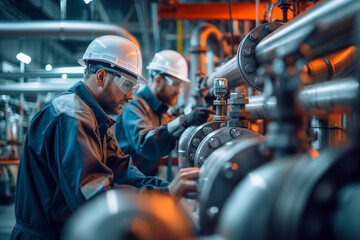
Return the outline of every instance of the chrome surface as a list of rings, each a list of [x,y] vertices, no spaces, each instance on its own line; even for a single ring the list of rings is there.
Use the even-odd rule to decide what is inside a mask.
[[[353,28],[353,24],[356,16],[360,10],[360,1],[323,1],[306,11],[283,26],[260,42],[255,51],[256,62],[260,64],[274,60],[276,58],[280,58],[292,54],[297,51],[298,47],[302,44],[312,50],[308,54],[309,59],[314,59],[344,48],[353,44],[352,32]]]

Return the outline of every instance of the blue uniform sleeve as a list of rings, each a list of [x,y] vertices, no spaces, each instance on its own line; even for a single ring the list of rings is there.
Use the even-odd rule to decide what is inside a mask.
[[[129,155],[125,156],[121,150],[115,137],[109,132],[107,134],[107,152],[108,150],[107,159],[107,165],[113,170],[114,174],[114,183],[120,185],[129,185],[134,186],[138,188],[143,188],[145,187],[149,189],[157,188],[161,188],[162,192],[167,192],[168,188],[167,187],[169,183],[164,181],[157,177],[147,177],[142,174],[132,163],[132,161]],[[127,163],[126,167],[126,171],[121,171],[124,167],[124,163]],[[119,159],[124,159],[120,162]]]
[[[170,153],[175,146],[176,138],[169,133],[167,126],[167,124],[163,124],[157,127],[154,127],[153,122],[154,120],[149,117],[141,108],[132,104],[129,104],[124,107],[122,114],[118,117],[116,125],[116,138],[125,138],[126,140],[137,153],[146,159],[153,160],[157,160],[162,157]],[[125,137],[120,135],[125,134]]]

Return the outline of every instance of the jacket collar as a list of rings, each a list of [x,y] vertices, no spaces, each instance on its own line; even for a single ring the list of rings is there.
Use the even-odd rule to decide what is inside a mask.
[[[148,86],[145,86],[145,88],[137,94],[140,95],[141,95],[149,105],[152,110],[158,115],[160,116],[166,112],[167,112],[168,108],[168,106],[163,103],[160,102],[153,94],[150,90]]]
[[[100,106],[91,95],[90,93],[82,81],[77,82],[74,86],[69,90],[74,92],[90,107],[94,114],[97,120],[99,128],[102,128],[105,124],[109,127],[115,123],[115,120],[110,117],[110,116],[106,114]]]

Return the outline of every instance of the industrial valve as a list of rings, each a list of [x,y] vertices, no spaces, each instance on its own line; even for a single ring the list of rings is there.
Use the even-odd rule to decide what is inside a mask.
[[[228,92],[228,88],[227,79],[225,78],[216,78],[214,81],[213,87],[214,89],[214,95],[216,96],[216,100],[213,101],[213,105],[215,106],[216,110],[216,115],[214,116],[214,120],[217,121],[224,121],[226,118],[224,114],[224,106],[226,105],[226,101],[222,99],[227,93]]]

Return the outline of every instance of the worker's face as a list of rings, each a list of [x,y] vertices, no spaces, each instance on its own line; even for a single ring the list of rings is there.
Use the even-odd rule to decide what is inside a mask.
[[[172,106],[176,105],[178,96],[181,92],[182,82],[181,80],[171,76],[167,75],[158,75],[163,79],[160,81],[160,85],[158,94],[159,100],[163,101],[165,103],[170,106]]]
[[[106,72],[106,80],[105,85],[103,91],[99,94],[98,99],[99,104],[107,114],[114,115],[120,115],[123,108],[129,101],[134,99],[134,95],[131,90],[127,91],[122,89],[125,88],[124,84],[120,85],[115,75]],[[117,72],[126,78],[128,78],[136,83],[136,80],[126,74]],[[131,88],[133,86],[127,86]]]

